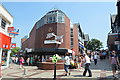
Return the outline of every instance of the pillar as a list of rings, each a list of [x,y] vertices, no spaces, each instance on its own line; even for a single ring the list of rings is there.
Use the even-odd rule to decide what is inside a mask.
[[[0,79],[2,75],[2,63],[1,65],[2,57],[2,48],[0,48]]]
[[[8,65],[9,67],[10,57],[11,50],[8,50],[7,55],[7,67]]]
[[[1,65],[2,57],[2,48],[0,48],[0,63]]]

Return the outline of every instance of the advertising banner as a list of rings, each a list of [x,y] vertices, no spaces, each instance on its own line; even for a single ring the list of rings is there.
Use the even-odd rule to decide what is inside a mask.
[[[6,49],[10,49],[11,45],[10,47],[11,41],[11,37],[8,36],[2,33],[0,33],[0,48]]]
[[[16,43],[12,43],[11,46],[11,48],[16,48]]]

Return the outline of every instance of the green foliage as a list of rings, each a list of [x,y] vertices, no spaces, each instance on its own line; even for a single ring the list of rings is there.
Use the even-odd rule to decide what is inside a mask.
[[[11,49],[11,54],[10,55],[12,56],[19,52],[20,48],[18,47]]]
[[[99,41],[101,40],[96,39],[91,39],[91,42],[90,40],[86,46],[87,49],[90,50],[94,51],[99,50],[102,48],[103,48],[103,43]]]

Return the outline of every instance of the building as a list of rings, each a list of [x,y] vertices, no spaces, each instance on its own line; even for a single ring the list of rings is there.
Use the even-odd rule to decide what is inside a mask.
[[[13,26],[13,16],[5,9],[3,5],[0,4],[0,65],[2,65],[2,68],[7,67],[9,66],[9,62],[10,54],[11,50],[10,52],[11,45],[10,47],[11,41],[11,37],[10,37],[8,32],[8,28]]]
[[[89,35],[87,34],[85,34],[84,46],[86,46],[90,40]]]
[[[117,14],[113,15],[110,16],[111,22],[111,30],[108,34],[108,36],[107,45],[110,51],[115,50],[115,51],[119,51],[120,49],[120,1],[118,1],[117,4],[117,11],[118,9]]]
[[[67,52],[71,52],[72,53],[71,49],[73,48],[76,54],[74,55],[78,55],[80,50],[79,46],[79,42],[80,43],[80,44],[84,46],[84,38],[84,34],[81,29],[79,23],[75,24],[72,23],[70,19],[69,19],[65,13],[60,10],[56,9],[55,9],[51,11],[50,11],[45,15],[38,21],[35,24],[29,35],[29,38],[25,37],[21,39],[22,48],[24,51],[27,47],[27,51],[28,49],[32,49],[33,54],[46,55],[52,55],[56,53],[60,54],[58,55],[63,55]],[[80,42],[82,42],[83,44],[81,44]]]

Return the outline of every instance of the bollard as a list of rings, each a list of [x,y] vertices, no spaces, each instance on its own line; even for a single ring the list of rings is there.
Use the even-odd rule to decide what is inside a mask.
[[[54,79],[52,80],[56,80],[56,61],[54,64]]]
[[[24,74],[22,75],[26,75],[26,68],[24,68]]]

